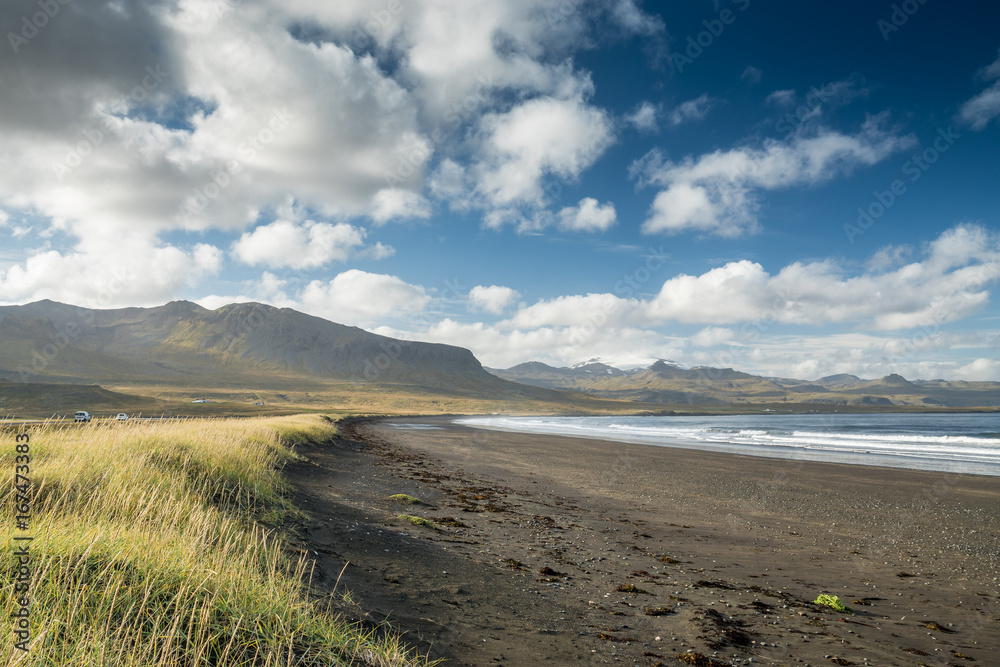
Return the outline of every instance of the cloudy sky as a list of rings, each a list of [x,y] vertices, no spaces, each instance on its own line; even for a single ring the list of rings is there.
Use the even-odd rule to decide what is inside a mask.
[[[646,364],[657,358],[810,380],[841,371],[875,378],[895,371],[911,378],[1000,379],[1000,91],[1000,7],[986,0],[806,3],[795,0],[696,0],[669,3],[632,0],[7,0],[0,8],[5,37],[0,47],[0,304],[21,304],[45,298],[92,307],[152,306],[184,298],[212,308],[246,299],[286,306],[388,335],[468,346],[489,367],[506,367],[532,359],[563,366],[595,358],[622,365]]]

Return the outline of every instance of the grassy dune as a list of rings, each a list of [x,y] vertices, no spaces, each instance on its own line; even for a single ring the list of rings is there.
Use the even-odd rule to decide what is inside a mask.
[[[0,665],[192,667],[199,665],[417,665],[426,663],[403,649],[397,640],[338,620],[327,602],[312,600],[308,591],[310,563],[289,551],[275,527],[297,516],[279,467],[296,457],[287,446],[299,441],[323,441],[337,433],[333,424],[318,416],[150,423],[101,421],[83,425],[41,425],[30,429],[31,477],[35,489],[31,528],[26,533],[14,530],[14,432],[0,432],[5,544],[15,535],[32,535],[31,621],[32,639],[28,653],[14,648],[9,625],[0,648]],[[12,548],[5,550],[0,615],[8,625],[15,606]]]

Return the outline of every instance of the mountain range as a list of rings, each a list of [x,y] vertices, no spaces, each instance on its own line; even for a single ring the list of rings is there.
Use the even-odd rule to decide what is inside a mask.
[[[485,369],[469,350],[451,345],[397,340],[288,309],[253,303],[232,304],[213,310],[180,300],[154,308],[90,309],[45,300],[25,305],[0,308],[0,408],[30,383],[39,396],[54,396],[53,385],[99,385],[124,394],[92,392],[93,399],[110,404],[126,402],[126,395],[138,389],[157,388],[156,396],[212,389],[246,397],[255,391],[324,392],[335,386],[340,396],[377,392],[385,388],[415,396],[430,395],[481,399],[518,409],[543,403],[569,410],[661,410],[668,406],[732,406],[773,403],[863,406],[972,407],[1000,405],[1000,382],[909,381],[895,374],[874,381],[842,374],[811,381],[763,377],[728,368],[686,367],[661,360],[644,369],[623,370],[597,360],[562,369],[532,361],[503,370]]]
[[[53,381],[190,383],[201,382],[213,387],[252,378],[307,377],[360,382],[388,382],[435,386],[446,383],[451,386],[502,387],[503,383],[485,371],[470,351],[454,346],[396,340],[294,311],[253,303],[232,304],[212,311],[190,302],[178,301],[161,307],[93,310],[47,301],[20,306],[0,307],[0,376],[16,379],[44,378]]]
[[[813,381],[758,376],[728,368],[700,366],[685,368],[675,363],[660,360],[645,369],[623,370],[598,361],[567,367],[553,367],[540,362],[526,362],[507,369],[489,369],[494,375],[517,382],[555,389],[567,389],[609,398],[656,403],[709,405],[751,403],[804,403],[847,406],[880,406],[961,407],[1000,406],[1000,383],[933,380],[908,380],[897,374],[891,374],[880,379],[868,380],[849,374],[832,375]]]
[[[269,391],[283,400],[295,391],[300,403],[304,397],[371,395],[387,387],[397,394],[474,398],[519,405],[534,402],[565,404],[575,409],[599,408],[604,399],[507,381],[485,371],[470,350],[448,345],[396,340],[292,310],[255,303],[231,304],[212,311],[190,302],[176,301],[159,307],[94,310],[45,300],[25,305],[0,307],[0,399],[20,387],[59,384],[101,385],[120,391],[161,396],[208,395],[246,402],[256,392]],[[106,395],[92,392],[93,401],[105,401]],[[0,400],[0,406],[16,402]],[[73,411],[69,402],[63,409]]]

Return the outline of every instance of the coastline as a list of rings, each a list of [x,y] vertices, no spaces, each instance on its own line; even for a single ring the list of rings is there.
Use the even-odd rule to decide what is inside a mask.
[[[417,645],[456,664],[534,664],[543,655],[550,664],[631,660],[633,665],[680,664],[674,657],[691,650],[718,664],[830,665],[829,655],[858,664],[905,665],[961,663],[960,653],[982,661],[1000,652],[1000,481],[992,477],[774,459],[578,438],[494,431],[453,425],[448,417],[345,422],[345,440],[332,450],[307,452],[313,466],[290,474],[304,503],[326,515],[305,532],[305,545],[320,554],[321,585],[330,585],[347,560],[341,583],[355,592],[360,606],[388,616]],[[858,613],[845,615],[811,603],[821,593],[837,595]],[[437,529],[417,528],[398,519],[403,511],[436,521]],[[427,503],[403,508],[385,498],[405,492]],[[399,430],[389,423],[419,423],[420,429]],[[346,516],[353,525],[349,532],[341,530]]]
[[[914,423],[921,417],[909,415],[904,423],[885,422],[881,419],[898,419],[898,414],[861,415],[784,414],[643,416],[639,418],[623,416],[564,417],[560,416],[476,416],[456,418],[456,425],[514,433],[530,433],[583,438],[604,441],[742,455],[782,460],[844,463],[869,467],[920,470],[938,473],[1000,476],[1000,433],[990,440],[972,441],[971,437],[1000,428],[993,418],[982,424],[958,424],[940,431],[942,421],[950,417],[972,419],[969,415],[934,415],[930,423]],[[940,448],[955,448],[955,441],[962,441],[959,450],[945,455]]]

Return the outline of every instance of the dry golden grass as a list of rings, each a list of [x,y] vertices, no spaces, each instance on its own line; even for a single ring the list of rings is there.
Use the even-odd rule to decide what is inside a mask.
[[[14,648],[9,629],[0,650],[0,664],[24,666],[94,666],[193,667],[200,665],[411,665],[427,663],[405,650],[394,636],[360,629],[337,618],[326,603],[315,602],[307,592],[310,561],[291,557],[279,531],[272,528],[297,515],[279,467],[294,458],[289,443],[328,440],[337,432],[333,424],[318,416],[220,420],[99,422],[68,426],[49,423],[29,428],[34,498],[30,531],[32,556],[31,611],[32,640],[27,653]],[[0,454],[4,483],[2,493],[5,540],[9,545],[14,532],[14,435],[2,433],[10,442]],[[3,577],[0,613],[6,620],[16,610],[11,576]],[[4,557],[6,573],[13,572],[15,561],[9,549]]]
[[[163,386],[117,385],[109,388],[121,393],[151,396],[157,400],[142,409],[145,414],[156,415],[226,416],[235,415],[306,413],[342,415],[487,414],[492,412],[526,414],[613,414],[662,409],[663,405],[611,400],[583,394],[553,393],[545,400],[526,395],[477,397],[406,385],[326,382],[309,384],[299,381],[298,387],[285,390],[244,390],[211,388],[180,388]],[[191,404],[191,398],[205,397],[217,403]],[[252,406],[257,401],[264,401],[266,406]],[[120,410],[113,409],[101,414],[114,414]],[[88,409],[85,404],[78,409]]]

